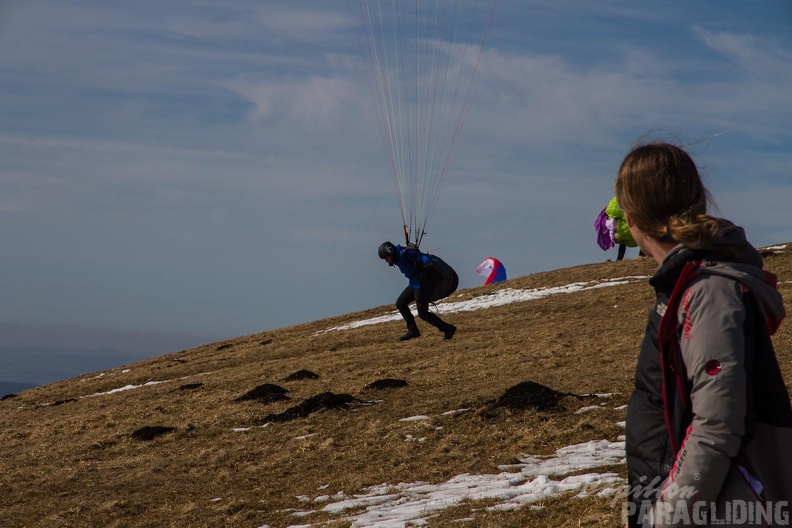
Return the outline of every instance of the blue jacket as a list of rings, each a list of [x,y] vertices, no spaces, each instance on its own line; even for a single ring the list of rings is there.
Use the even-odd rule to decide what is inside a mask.
[[[432,263],[431,258],[416,248],[402,246],[396,244],[397,254],[394,263],[399,269],[409,280],[409,286],[413,288],[422,288],[424,285],[421,280],[422,270]]]

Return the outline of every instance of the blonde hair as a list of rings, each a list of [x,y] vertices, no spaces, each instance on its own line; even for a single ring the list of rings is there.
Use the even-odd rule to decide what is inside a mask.
[[[681,243],[693,249],[703,249],[711,246],[711,241],[719,227],[719,220],[707,214],[707,205],[711,201],[709,193],[703,184],[695,164],[687,152],[675,145],[657,142],[634,147],[622,163],[616,179],[615,188],[618,203],[634,225],[644,234],[659,241]]]

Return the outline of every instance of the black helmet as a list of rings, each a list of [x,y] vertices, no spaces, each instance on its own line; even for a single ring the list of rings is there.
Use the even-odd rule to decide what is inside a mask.
[[[378,249],[378,254],[379,258],[384,259],[389,255],[395,258],[397,253],[396,246],[390,242],[386,241],[381,244]]]

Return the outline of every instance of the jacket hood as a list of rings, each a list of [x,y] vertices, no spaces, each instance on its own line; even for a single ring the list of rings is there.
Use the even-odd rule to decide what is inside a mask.
[[[776,331],[785,316],[785,311],[782,297],[776,286],[776,279],[774,275],[749,264],[709,261],[704,260],[700,269],[700,274],[720,275],[738,281],[746,288],[752,292],[767,322],[771,335]]]
[[[747,241],[744,229],[725,219],[719,219],[720,228],[716,235],[713,239],[713,243],[709,253],[708,258],[715,260],[733,260],[737,262],[753,266],[761,270],[763,266],[763,261],[761,256],[757,250]]]
[[[682,245],[675,246],[666,256],[657,272],[650,282],[656,285],[673,278],[674,283],[677,275],[673,270],[679,269],[689,260],[703,260],[699,273],[724,276],[739,282],[753,293],[770,328],[777,328],[785,315],[783,300],[776,287],[776,278],[773,274],[763,271],[763,261],[759,252],[746,240],[744,229],[726,220],[719,219],[721,227],[713,240],[713,244],[707,250],[693,250]]]
[[[664,258],[658,270],[658,274],[681,265],[690,260],[704,259],[712,261],[737,263],[752,266],[760,270],[764,267],[761,255],[746,239],[744,229],[725,219],[719,219],[720,228],[714,237],[709,248],[695,250],[680,244],[673,248]]]

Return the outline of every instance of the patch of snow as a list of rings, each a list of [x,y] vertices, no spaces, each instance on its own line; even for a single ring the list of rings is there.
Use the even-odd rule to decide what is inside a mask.
[[[548,456],[524,455],[519,464],[498,467],[509,469],[494,475],[479,475],[463,474],[436,485],[425,482],[405,483],[394,485],[383,484],[366,488],[365,493],[341,498],[321,496],[322,502],[336,500],[323,506],[320,511],[343,515],[345,511],[363,508],[362,512],[344,518],[355,528],[400,528],[423,525],[440,511],[469,500],[495,500],[500,502],[487,508],[489,510],[508,510],[525,506],[540,507],[535,503],[564,494],[577,491],[576,497],[584,497],[593,495],[608,496],[617,494],[625,486],[625,480],[614,473],[590,473],[564,476],[599,467],[625,464],[624,441],[598,440],[562,448]],[[300,528],[293,524],[290,528]]]
[[[265,428],[271,425],[273,423],[271,422],[267,422],[266,424],[249,427],[237,427],[230,429],[234,432],[247,432],[256,429],[261,428]]]
[[[90,395],[82,396],[82,398],[102,396],[103,395],[108,395],[144,387],[156,385],[168,382],[170,380],[164,380],[162,381],[150,381],[143,384],[137,385],[127,385],[119,388],[108,390],[110,391],[95,393]]]
[[[575,414],[580,414],[593,410],[597,410],[602,408],[601,406],[597,405],[593,406],[589,406],[583,407],[575,411]]]
[[[417,415],[419,416],[414,416],[400,419],[399,422],[408,422],[423,421],[428,420],[431,418],[429,416],[425,415]]]
[[[463,408],[455,410],[447,411],[441,414],[441,416],[448,416],[460,414],[467,412],[472,412],[472,409],[468,408]]]
[[[561,294],[626,284],[640,280],[644,280],[649,278],[642,276],[627,277],[597,281],[582,282],[556,287],[528,289],[522,289],[506,288],[465,301],[441,301],[437,303],[439,313],[447,314],[456,312],[473,311],[519,302],[523,302]],[[357,328],[363,326],[383,323],[402,319],[398,310],[389,314],[346,324],[319,331],[312,335],[318,335],[329,332]],[[416,311],[412,312],[417,315]]]

